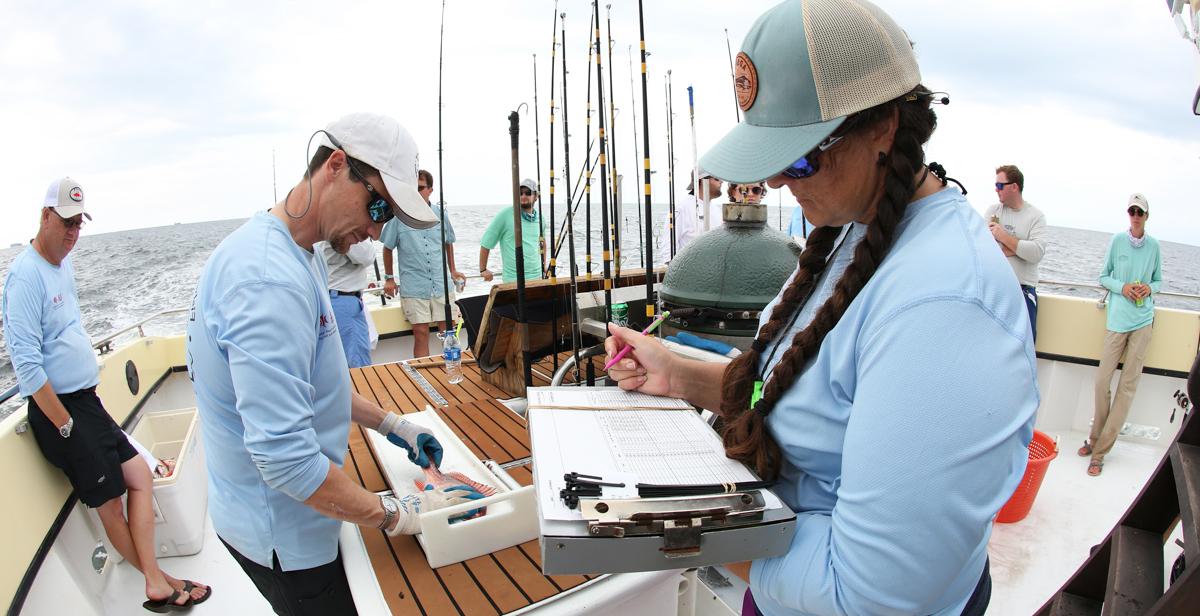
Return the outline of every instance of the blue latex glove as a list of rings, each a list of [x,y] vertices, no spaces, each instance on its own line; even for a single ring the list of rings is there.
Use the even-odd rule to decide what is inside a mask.
[[[452,493],[456,500],[466,499],[469,500],[478,500],[486,497],[469,486],[459,484],[446,487],[443,491],[448,494]],[[448,518],[448,521],[453,522],[461,521],[472,517],[478,515],[482,512],[482,508],[470,510],[459,515]],[[433,484],[426,484],[424,490],[429,491],[435,490]]]
[[[389,413],[379,426],[378,431],[386,437],[389,442],[406,450],[408,459],[422,468],[428,468],[431,464],[435,467],[440,466],[443,454],[443,448],[430,430],[408,421],[393,413]]]

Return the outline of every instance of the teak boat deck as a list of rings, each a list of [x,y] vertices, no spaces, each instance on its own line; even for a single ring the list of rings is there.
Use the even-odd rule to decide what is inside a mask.
[[[507,614],[586,583],[593,575],[542,576],[537,540],[432,570],[419,544],[413,536],[388,537],[382,531],[360,529],[379,585],[393,614],[412,615],[460,614],[464,616]],[[484,381],[469,353],[464,353],[463,382],[451,386],[446,380],[440,357],[423,358],[350,370],[355,390],[388,410],[403,414],[424,410],[427,404],[433,407],[450,428],[476,456],[503,464],[528,458],[531,450],[525,420],[496,400],[514,397]],[[389,488],[361,426],[352,425],[347,473],[369,491],[378,492]],[[530,463],[508,469],[508,473],[523,486],[533,483]],[[447,403],[443,404],[401,366],[408,363]],[[549,375],[552,357],[538,363],[543,374]],[[535,385],[547,385],[549,380],[535,374]]]

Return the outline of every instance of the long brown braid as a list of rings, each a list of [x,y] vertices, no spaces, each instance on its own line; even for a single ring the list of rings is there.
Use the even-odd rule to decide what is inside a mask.
[[[884,181],[884,193],[864,239],[857,246],[852,261],[836,284],[831,297],[817,310],[811,323],[797,334],[774,368],[762,391],[762,397],[752,410],[750,400],[761,354],[782,331],[796,311],[801,309],[826,267],[828,258],[842,227],[820,228],[813,232],[798,261],[799,270],[757,336],[751,348],[728,365],[724,375],[725,384],[721,407],[724,420],[722,436],[727,456],[752,466],[762,478],[771,479],[777,477],[782,461],[780,448],[765,425],[767,416],[810,359],[815,356],[823,340],[873,274],[892,246],[896,228],[916,190],[915,175],[924,163],[923,145],[936,127],[936,115],[930,107],[932,100],[931,92],[921,84],[906,95],[850,116],[834,134],[847,135],[877,125],[897,113],[898,121],[892,149],[880,162],[889,168]]]

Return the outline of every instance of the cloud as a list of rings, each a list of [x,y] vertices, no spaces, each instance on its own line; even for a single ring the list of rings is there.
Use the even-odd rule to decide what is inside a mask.
[[[412,131],[422,149],[422,166],[436,172],[438,148],[438,33],[441,5],[436,2],[166,3],[145,1],[26,4],[7,8],[0,26],[0,116],[8,119],[0,202],[35,206],[51,178],[69,173],[84,184],[99,215],[87,232],[244,216],[271,203],[273,170],[282,194],[298,179],[311,132],[346,112],[368,110],[392,114]],[[1190,211],[1199,123],[1187,111],[1194,85],[1195,52],[1177,35],[1162,4],[1100,0],[1083,5],[1027,1],[1006,3],[880,2],[914,38],[926,83],[953,96],[930,151],[973,188],[971,198],[987,201],[992,168],[1001,161],[1020,164],[1052,223],[1108,229],[1114,223],[1095,216],[1098,205],[1119,202],[1135,189],[1148,193],[1156,207],[1151,226],[1169,239],[1189,242],[1200,230]],[[562,123],[569,119],[573,183],[585,150],[585,99],[597,87],[586,54],[591,37],[590,2],[447,2],[443,105],[444,176],[438,180],[450,205],[505,203],[511,194],[508,113],[523,103],[533,106],[533,55],[537,54],[538,106],[521,110],[521,175],[536,176],[534,138],[539,133],[543,183],[548,182],[552,131],[558,180],[564,183]],[[664,75],[673,72],[676,175],[685,178],[691,167],[692,143],[686,87],[695,86],[695,138],[700,155],[735,123],[725,28],[735,53],[754,20],[774,1],[646,2],[645,20],[654,201],[667,202]],[[616,139],[618,168],[625,176],[640,176],[642,106],[637,3],[612,5],[613,57],[603,56],[606,97],[620,110],[609,134]],[[555,55],[568,63],[570,117],[564,119],[561,66],[555,69],[555,92],[550,89],[551,34],[555,11],[567,13],[567,42]],[[0,242],[27,240],[35,218],[11,206]],[[559,108],[553,131],[547,121],[551,96]],[[603,35],[607,36],[607,9],[600,4]],[[630,102],[630,51],[636,99]]]

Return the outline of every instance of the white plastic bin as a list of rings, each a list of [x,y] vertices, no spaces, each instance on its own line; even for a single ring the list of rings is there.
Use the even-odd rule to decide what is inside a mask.
[[[196,408],[148,413],[139,420],[131,435],[159,459],[175,459],[174,472],[169,477],[154,478],[154,504],[156,528],[157,556],[163,557],[197,554],[203,547],[207,505],[207,474],[198,418]]]

